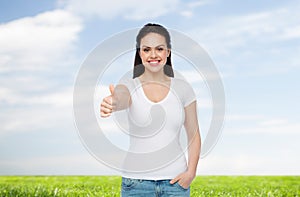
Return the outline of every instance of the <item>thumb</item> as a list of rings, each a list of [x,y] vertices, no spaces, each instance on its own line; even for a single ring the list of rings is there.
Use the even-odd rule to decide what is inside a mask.
[[[109,88],[111,95],[113,95],[115,87],[114,89],[114,85],[110,84],[109,87]]]

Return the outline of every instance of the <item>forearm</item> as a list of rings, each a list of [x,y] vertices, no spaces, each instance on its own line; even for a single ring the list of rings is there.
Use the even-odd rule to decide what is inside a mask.
[[[188,139],[189,143],[188,152],[188,169],[187,171],[194,175],[196,175],[197,167],[200,156],[201,146],[201,141],[199,131],[197,130],[194,135],[189,137]]]
[[[119,111],[125,109],[129,107],[131,103],[131,99],[130,94],[127,89],[126,89],[123,87],[118,85],[115,90],[115,92],[113,96],[113,107],[114,105],[113,111]]]
[[[196,101],[185,107],[185,122],[184,124],[187,136],[188,142],[188,164],[187,171],[184,172],[180,174],[173,179],[172,178],[171,184],[176,183],[174,182],[178,181],[186,188],[190,185],[194,178],[195,178],[197,169],[198,161],[200,156],[201,144],[201,139],[199,131],[198,120],[197,121]]]
[[[194,102],[185,108],[185,115],[186,113],[185,119],[185,123],[184,123],[187,135],[188,143],[189,144],[188,149],[188,172],[193,176],[197,175],[196,174],[197,166],[200,155],[201,145],[201,140],[197,116],[196,106],[196,102]]]
[[[128,94],[120,93],[118,95],[114,95],[113,99],[114,105],[113,111],[118,111],[123,110],[129,107],[130,105],[130,100],[127,95]]]

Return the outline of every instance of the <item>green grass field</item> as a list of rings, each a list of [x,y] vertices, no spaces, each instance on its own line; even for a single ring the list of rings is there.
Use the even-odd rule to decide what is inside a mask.
[[[121,177],[113,176],[0,176],[0,197],[11,196],[15,197],[20,196],[71,196],[99,196],[107,197],[120,196],[120,191]],[[206,196],[277,196],[291,196],[295,197],[300,195],[300,176],[197,176],[191,186],[191,197]]]

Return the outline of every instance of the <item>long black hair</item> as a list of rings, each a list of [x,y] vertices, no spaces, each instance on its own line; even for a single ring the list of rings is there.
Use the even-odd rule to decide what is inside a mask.
[[[149,33],[155,33],[159,34],[165,38],[167,44],[167,48],[170,49],[171,49],[171,42],[170,35],[166,28],[158,24],[149,23],[145,25],[144,26],[139,32],[136,38],[136,52],[135,56],[133,74],[133,78],[135,78],[143,74],[145,70],[145,68],[142,62],[141,58],[139,54],[140,49],[140,45],[141,39]],[[172,77],[174,77],[174,73],[172,68],[171,57],[171,51],[168,57],[167,56],[167,61],[165,66],[164,67],[164,72],[167,76]]]

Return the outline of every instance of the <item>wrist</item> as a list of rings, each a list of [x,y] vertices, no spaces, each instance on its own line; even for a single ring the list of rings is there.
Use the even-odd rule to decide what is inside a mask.
[[[188,167],[187,172],[190,176],[194,178],[196,175],[196,170],[192,169],[189,169]]]

